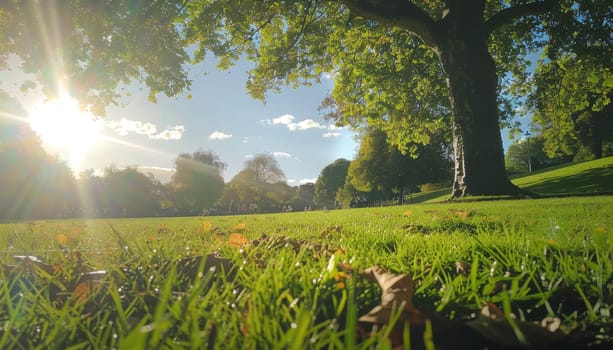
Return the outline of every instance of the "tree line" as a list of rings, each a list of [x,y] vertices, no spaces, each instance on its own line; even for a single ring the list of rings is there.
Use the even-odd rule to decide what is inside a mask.
[[[199,150],[178,155],[174,162],[175,170],[169,183],[161,183],[151,174],[142,173],[137,167],[119,168],[113,165],[107,166],[100,174],[91,169],[86,170],[75,176],[69,167],[58,158],[46,153],[39,138],[26,123],[0,116],[0,185],[0,221],[46,218],[88,217],[127,217],[180,216],[257,213],[336,208],[362,205],[367,201],[403,197],[403,192],[417,191],[420,183],[450,179],[451,159],[443,141],[426,146],[421,145],[412,153],[403,153],[388,144],[386,132],[373,128],[365,129],[357,157],[352,161],[340,159],[323,168],[316,182],[292,186],[287,184],[285,174],[274,157],[268,154],[258,154],[245,161],[243,169],[225,184],[223,175],[227,165],[212,151]],[[14,100],[3,94],[0,98],[0,108],[8,115],[21,115],[23,111]]]
[[[383,128],[371,126],[362,128],[359,134],[360,145],[354,160],[338,159],[322,169],[315,183],[292,186],[288,185],[283,171],[272,155],[259,154],[245,161],[243,169],[228,182],[224,182],[223,173],[227,166],[213,151],[199,150],[178,155],[174,162],[175,171],[169,183],[163,184],[152,175],[140,172],[136,167],[119,168],[110,164],[100,175],[89,169],[75,176],[67,165],[45,152],[38,137],[27,124],[0,116],[0,220],[16,220],[42,218],[87,217],[132,217],[240,214],[357,207],[383,201],[402,204],[406,196],[420,191],[423,184],[434,183],[450,186],[453,174],[453,151],[447,133],[429,134],[431,141],[426,145],[408,142],[399,147],[389,141],[393,134]],[[511,173],[527,171],[529,166],[534,170],[572,161],[580,161],[611,154],[612,142],[606,138],[601,138],[603,151],[594,152],[589,137],[576,137],[574,142],[565,141],[566,149],[583,151],[565,153],[554,147],[550,134],[543,132],[509,146],[506,156],[507,171]],[[0,94],[0,108],[6,114],[24,114],[19,105],[5,94]]]

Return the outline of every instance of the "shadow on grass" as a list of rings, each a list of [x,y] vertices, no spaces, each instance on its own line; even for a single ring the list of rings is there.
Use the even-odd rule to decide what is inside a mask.
[[[455,199],[454,202],[467,202],[489,200],[518,199],[525,198],[542,198],[576,196],[613,195],[613,165],[595,166],[583,170],[577,173],[577,169],[570,169],[576,165],[563,165],[534,172],[530,174],[524,174],[513,176],[513,182],[521,188],[534,194],[520,197],[503,195],[495,196],[473,196]],[[433,203],[446,202],[451,194],[451,188],[445,188],[431,192],[414,194],[410,200],[406,199],[405,204]]]
[[[603,168],[596,168],[588,169],[578,174],[544,179],[538,183],[533,185],[522,186],[523,189],[540,194],[551,194],[574,193],[580,194],[599,193],[606,193],[613,192],[613,167],[605,167]]]

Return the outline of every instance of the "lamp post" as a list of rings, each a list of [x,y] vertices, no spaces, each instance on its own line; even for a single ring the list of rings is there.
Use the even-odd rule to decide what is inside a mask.
[[[527,143],[528,149],[528,170],[531,174],[532,170],[531,163],[531,156],[530,139],[531,133],[528,131],[526,131],[524,135],[528,138],[527,139],[528,145]]]

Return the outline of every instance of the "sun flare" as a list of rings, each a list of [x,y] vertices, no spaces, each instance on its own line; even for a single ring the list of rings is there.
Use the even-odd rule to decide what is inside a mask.
[[[29,122],[32,128],[40,137],[44,147],[50,152],[58,155],[67,161],[72,168],[77,167],[83,159],[87,151],[91,149],[99,140],[101,136],[100,132],[101,128],[100,124],[91,113],[84,111],[79,107],[78,102],[66,94],[62,94],[59,98],[36,105],[30,110],[29,117]]]

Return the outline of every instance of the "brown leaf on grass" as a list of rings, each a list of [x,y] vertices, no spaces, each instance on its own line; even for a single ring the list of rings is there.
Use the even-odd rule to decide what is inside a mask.
[[[73,296],[75,300],[81,303],[87,302],[94,295],[101,291],[105,285],[105,278],[107,275],[107,271],[92,271],[94,272],[89,272],[82,275],[75,285],[73,289]]]
[[[56,237],[56,239],[60,245],[66,245],[67,241],[68,243],[68,239],[67,235],[63,234],[58,234]]]
[[[463,219],[467,219],[469,216],[469,212],[465,210],[453,209],[448,209],[448,213],[451,215],[457,216]]]
[[[249,243],[250,241],[248,238],[243,235],[239,233],[231,233],[228,239],[228,244],[235,247],[239,248],[244,245]]]
[[[44,263],[42,260],[35,256],[24,256],[19,255],[13,257],[18,264],[10,267],[14,269],[20,271],[25,271],[36,272],[37,268],[51,275],[55,272],[53,266]]]
[[[498,347],[511,348],[520,348],[551,349],[567,340],[565,334],[559,330],[560,319],[547,317],[539,324],[516,320],[511,315],[507,317],[501,310],[492,304],[488,304],[482,310],[481,314],[475,319],[467,322],[466,326],[477,333],[482,337]]]
[[[236,225],[233,228],[234,231],[242,232],[243,231],[246,229],[246,224],[244,223],[240,223]]]
[[[468,263],[463,261],[456,261],[455,264],[457,274],[458,274],[465,277],[469,275],[471,267],[471,264]]]
[[[382,325],[389,323],[394,310],[402,309],[399,320],[409,321],[413,324],[421,324],[424,320],[419,310],[414,307],[412,302],[414,291],[414,283],[410,274],[395,274],[387,271],[379,266],[375,265],[363,271],[361,275],[378,284],[382,289],[381,303],[366,314],[360,317],[358,321]]]
[[[325,238],[333,234],[341,234],[343,230],[343,226],[339,225],[334,225],[336,226],[331,226],[327,227],[320,233],[320,237],[323,238]]]

